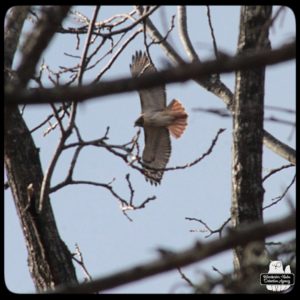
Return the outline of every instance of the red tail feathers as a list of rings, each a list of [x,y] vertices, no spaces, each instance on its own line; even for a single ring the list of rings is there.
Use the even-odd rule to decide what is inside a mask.
[[[174,116],[174,120],[172,124],[168,126],[168,128],[172,136],[176,137],[174,138],[179,138],[183,133],[184,132],[187,125],[187,120],[188,116],[184,108],[180,102],[178,100],[174,99],[170,103],[167,108],[170,113]]]

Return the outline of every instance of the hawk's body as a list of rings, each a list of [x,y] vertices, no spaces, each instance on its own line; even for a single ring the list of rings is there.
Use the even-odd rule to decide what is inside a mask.
[[[140,126],[144,128],[145,141],[145,145],[142,158],[143,158],[146,179],[149,179],[151,184],[155,184],[160,183],[163,175],[163,170],[153,170],[156,169],[164,169],[168,163],[171,152],[170,132],[174,137],[179,138],[184,131],[187,124],[187,115],[181,103],[177,100],[172,100],[170,104],[166,107],[166,97],[165,86],[159,86],[157,87],[143,90],[139,90],[142,112],[141,116],[136,120],[135,125]],[[139,51],[133,56],[130,68],[133,77],[140,77],[144,75],[156,72],[154,65],[150,61],[146,54]]]

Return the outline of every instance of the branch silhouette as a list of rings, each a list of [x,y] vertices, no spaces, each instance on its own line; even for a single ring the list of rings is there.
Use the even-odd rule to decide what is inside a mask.
[[[5,105],[20,104],[36,104],[60,102],[79,102],[84,101],[90,98],[98,97],[97,101],[100,101],[99,97],[147,88],[153,87],[167,83],[182,82],[195,78],[205,78],[211,74],[220,73],[229,73],[238,70],[242,70],[255,68],[263,66],[272,65],[289,60],[294,59],[296,54],[296,49],[295,42],[285,45],[275,50],[262,50],[243,56],[229,57],[227,56],[220,59],[203,62],[195,62],[182,65],[152,74],[146,75],[141,78],[127,78],[103,82],[100,83],[76,87],[68,87],[60,86],[52,88],[48,88],[42,89],[38,88],[28,89],[17,89],[11,85],[6,85],[5,90]]]
[[[221,239],[214,240],[205,244],[198,242],[193,246],[181,252],[172,252],[150,262],[109,275],[95,280],[91,282],[70,286],[62,286],[56,289],[54,293],[90,293],[107,290],[118,286],[149,277],[153,275],[186,266],[227,250],[239,245],[245,245],[253,241],[258,240],[295,229],[296,224],[295,213],[292,214],[282,219],[263,224],[262,223],[249,225],[244,228],[235,231],[231,230],[231,232]],[[53,293],[53,290],[48,292]]]

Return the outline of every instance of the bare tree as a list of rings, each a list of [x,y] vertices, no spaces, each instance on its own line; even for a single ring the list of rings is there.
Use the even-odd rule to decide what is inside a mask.
[[[11,190],[25,239],[28,253],[28,266],[37,291],[78,292],[97,292],[177,268],[181,276],[195,292],[212,292],[215,286],[221,283],[227,292],[241,291],[243,284],[247,284],[247,292],[261,291],[251,276],[262,269],[254,269],[255,261],[251,260],[251,255],[261,256],[265,267],[272,254],[266,254],[265,237],[295,229],[295,219],[294,212],[287,218],[269,223],[263,222],[263,180],[284,169],[295,165],[295,150],[273,136],[263,128],[264,114],[264,82],[266,66],[295,58],[295,42],[272,50],[268,36],[272,24],[281,12],[282,7],[272,16],[272,6],[245,6],[241,8],[240,32],[236,56],[230,57],[219,50],[214,32],[210,9],[206,6],[215,59],[203,62],[189,37],[186,6],[178,6],[176,26],[172,17],[165,34],[161,34],[151,20],[152,14],[160,10],[159,6],[136,6],[128,13],[113,15],[108,19],[99,21],[98,13],[104,8],[96,6],[91,19],[68,7],[44,7],[40,8],[19,6],[11,9],[7,14],[5,32],[5,164],[8,180],[5,186]],[[149,202],[155,200],[155,196],[145,197],[140,204],[136,202],[134,185],[128,173],[125,177],[130,197],[121,196],[115,189],[113,182],[105,183],[96,180],[75,179],[74,170],[82,149],[91,146],[104,149],[143,175],[143,163],[141,158],[139,141],[140,131],[127,143],[115,144],[109,142],[109,126],[103,135],[93,140],[86,140],[77,124],[78,103],[96,96],[99,102],[101,96],[152,87],[165,83],[185,81],[193,79],[201,87],[214,94],[226,104],[226,116],[233,115],[232,207],[232,215],[218,229],[212,230],[208,224],[197,218],[186,218],[201,223],[211,235],[219,232],[220,239],[203,244],[199,242],[191,248],[179,253],[160,249],[160,257],[155,261],[93,281],[84,263],[80,249],[76,245],[76,254],[71,254],[58,232],[50,201],[50,195],[68,186],[77,185],[96,186],[107,190],[121,205],[122,213],[131,221],[128,211],[146,208]],[[144,36],[144,49],[151,60],[150,50],[155,44],[161,48],[173,66],[166,70],[141,78],[128,78],[103,82],[103,78],[126,48],[140,34]],[[51,40],[55,34],[72,34],[77,41],[76,48],[85,39],[82,53],[73,67],[62,66],[60,72],[55,72],[44,62],[37,73],[37,65],[44,50],[48,48]],[[208,279],[201,283],[194,283],[181,271],[181,267],[200,261],[229,249],[233,249],[235,254],[234,261],[236,277],[231,274],[224,275],[220,280]],[[52,120],[44,134],[57,130],[61,134],[55,152],[43,174],[38,150],[31,135]],[[50,115],[33,129],[29,130],[22,115],[20,104],[27,106],[46,102],[52,111]],[[273,152],[290,162],[290,164],[272,171],[262,179],[262,150],[263,144],[270,148]],[[199,163],[213,152],[220,136],[224,130],[220,129],[212,138],[209,148],[193,160],[181,165],[164,168],[164,172],[190,168]],[[74,153],[64,179],[54,186],[52,177],[59,160],[65,151],[73,148]],[[29,16],[34,19],[32,32],[26,37],[21,53],[21,62],[16,70],[11,69],[25,19]],[[187,63],[169,42],[169,35],[177,26],[182,45],[191,63]],[[236,83],[234,94],[221,80],[220,73],[236,71]],[[85,84],[83,78],[88,71],[100,65],[106,57],[110,58],[90,84]],[[89,282],[78,285],[73,261],[79,264]],[[80,27],[64,27],[63,21],[68,16],[75,18]],[[43,72],[47,72],[51,88],[44,88]],[[231,219],[234,231],[223,234]],[[61,76],[69,76],[67,82],[61,82]],[[291,246],[290,253],[295,250]],[[287,194],[287,189],[281,199]]]

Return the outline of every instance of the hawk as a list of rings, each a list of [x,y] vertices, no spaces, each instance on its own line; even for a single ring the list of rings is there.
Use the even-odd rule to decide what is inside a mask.
[[[164,170],[154,170],[156,169],[164,169],[168,163],[171,152],[171,148],[170,133],[174,138],[179,138],[183,133],[187,125],[187,120],[188,116],[179,100],[173,99],[167,107],[166,104],[166,95],[165,86],[163,85],[152,88],[139,90],[139,94],[141,103],[141,115],[135,122],[135,126],[143,127],[144,131],[145,144],[142,157],[144,165],[144,173],[146,180],[155,185],[160,184]],[[157,72],[155,67],[151,62],[146,54],[138,50],[132,58],[132,63],[130,66],[131,73],[134,78],[141,77],[145,74],[149,74]]]

